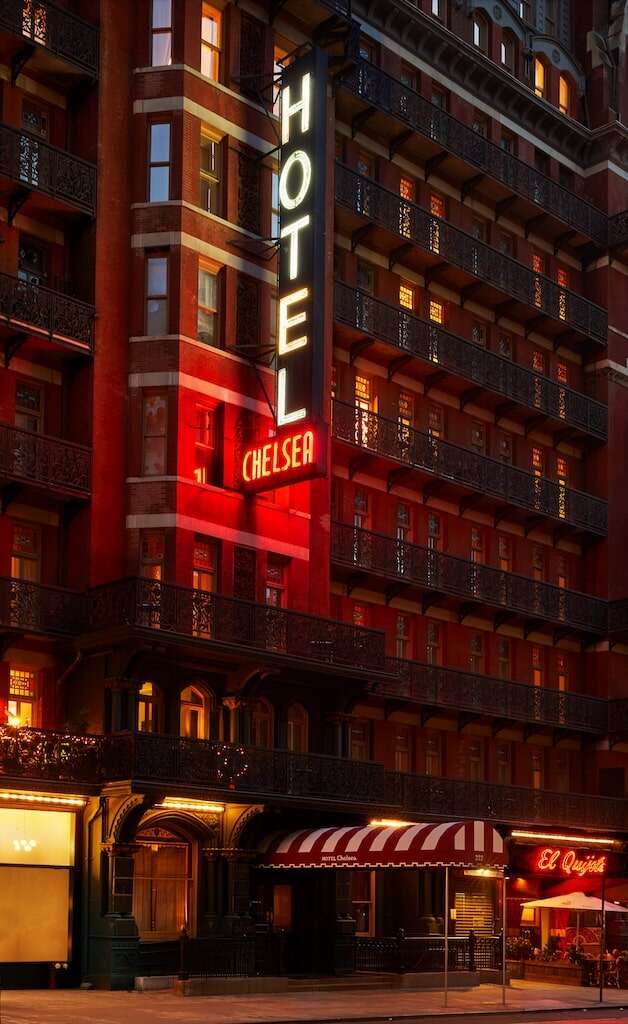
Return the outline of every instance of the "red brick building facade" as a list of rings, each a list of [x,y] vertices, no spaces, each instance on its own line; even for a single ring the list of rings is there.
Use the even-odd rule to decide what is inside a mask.
[[[258,871],[255,850],[271,832],[383,820],[490,820],[505,837],[518,825],[539,832],[626,838],[626,498],[624,440],[628,423],[628,261],[625,27],[601,3],[421,1],[211,4],[198,0],[85,1],[61,6],[14,0],[0,17],[2,123],[0,257],[0,431],[2,436],[0,778],[15,829],[36,828],[32,813],[52,814],[67,842],[61,863],[41,857],[39,872],[63,866],[74,904],[70,941],[51,925],[49,946],[24,955],[7,939],[0,955],[24,979],[25,964],[67,960],[71,977],[118,985],[149,969],[150,940],[173,944],[182,925],[194,936],[242,934],[257,918],[296,937],[315,899],[371,937],[401,925],[383,906],[387,879],[366,883],[295,881],[272,887]],[[318,229],[326,277],[314,297],[324,340],[316,355],[325,411],[316,426],[327,457],[324,476],[251,494],[242,484],[242,454],[275,434],[281,81],[283,72],[315,47],[327,55],[326,101],[315,112],[325,125],[327,160],[312,171],[326,186]],[[327,961],[287,960],[295,971],[345,969],[352,933]],[[433,915],[443,894],[434,879],[418,910]],[[518,907],[508,911],[508,932],[518,928]]]

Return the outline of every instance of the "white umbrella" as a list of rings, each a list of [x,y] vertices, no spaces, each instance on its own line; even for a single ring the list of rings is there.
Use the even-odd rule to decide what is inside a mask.
[[[598,897],[588,896],[582,892],[574,892],[538,900],[530,901],[523,904],[524,908],[559,909],[579,911],[614,912],[623,913],[627,912],[625,907],[613,902],[603,901]]]

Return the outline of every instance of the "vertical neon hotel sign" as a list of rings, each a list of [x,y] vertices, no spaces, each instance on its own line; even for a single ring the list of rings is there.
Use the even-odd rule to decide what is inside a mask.
[[[326,446],[323,419],[324,385],[325,232],[326,122],[327,57],[323,50],[314,49],[283,71],[281,91],[281,138],[279,184],[280,232],[276,366],[276,436],[246,449],[242,461],[242,486],[249,491],[268,489],[320,475],[325,471]]]

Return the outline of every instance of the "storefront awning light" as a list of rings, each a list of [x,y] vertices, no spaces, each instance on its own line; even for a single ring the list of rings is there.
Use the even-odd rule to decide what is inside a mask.
[[[166,797],[162,802],[156,805],[157,808],[175,810],[194,811],[210,813],[224,813],[224,805],[206,801],[172,797]]]
[[[502,872],[498,870],[490,868],[474,868],[472,869],[467,869],[463,872],[465,876],[494,878],[502,876]]]
[[[578,846],[589,846],[593,845],[606,846],[616,845],[618,841],[612,838],[544,833],[518,830],[514,830],[510,833],[511,838],[528,839],[535,841],[540,841],[563,842]]]
[[[0,801],[12,802],[13,803],[46,804],[56,806],[81,807],[85,806],[86,802],[85,798],[75,797],[50,796],[48,795],[27,793],[11,792],[0,792]]]
[[[381,818],[383,819],[372,819],[368,824],[373,827],[404,827],[412,825],[416,823],[410,821],[395,819]]]

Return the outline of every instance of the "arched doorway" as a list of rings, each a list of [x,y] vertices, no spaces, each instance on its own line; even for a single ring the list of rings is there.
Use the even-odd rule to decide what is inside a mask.
[[[210,739],[210,732],[211,714],[214,708],[214,698],[209,692],[198,686],[193,685],[186,688],[181,692],[180,703],[180,732],[183,737],[194,739]]]
[[[176,939],[183,927],[191,928],[195,914],[194,905],[193,880],[195,875],[192,844],[168,828],[161,826],[148,826],[139,831],[135,840],[138,846],[135,856],[133,899],[133,912],[141,941]]]

